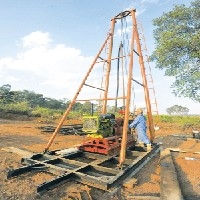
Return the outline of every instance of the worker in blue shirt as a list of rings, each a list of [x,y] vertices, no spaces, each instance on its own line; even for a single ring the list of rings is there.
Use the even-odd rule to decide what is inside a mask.
[[[141,108],[137,108],[139,109],[136,109],[135,114],[136,118],[134,120],[129,126],[129,128],[135,128],[136,132],[137,132],[138,140],[139,142],[143,142],[145,144],[151,144],[149,139],[146,133],[147,126],[146,125],[146,119],[144,115],[143,117],[143,110]]]

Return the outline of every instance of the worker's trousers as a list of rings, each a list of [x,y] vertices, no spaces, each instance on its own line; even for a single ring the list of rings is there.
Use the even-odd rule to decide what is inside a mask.
[[[139,129],[137,130],[138,140],[140,142],[142,142],[146,144],[150,144],[151,143],[147,135],[145,130],[141,129]]]

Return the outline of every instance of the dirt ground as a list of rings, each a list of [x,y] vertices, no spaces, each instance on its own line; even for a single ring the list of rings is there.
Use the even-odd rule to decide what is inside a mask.
[[[43,132],[38,127],[44,126],[48,125],[35,120],[36,121],[21,121],[0,119],[0,190],[0,199],[3,200],[55,200],[80,199],[85,199],[80,197],[80,191],[89,192],[93,199],[103,199],[104,192],[100,190],[95,190],[78,183],[68,183],[60,186],[41,195],[38,195],[36,191],[36,186],[52,178],[52,175],[43,172],[26,174],[12,179],[7,179],[7,173],[9,169],[13,169],[21,166],[20,162],[21,158],[19,155],[2,150],[7,147],[15,147],[36,153],[43,152],[52,134]],[[198,140],[190,139],[192,130],[191,127],[183,130],[181,127],[177,127],[170,124],[159,124],[160,129],[156,133],[155,143],[162,143],[162,148],[175,148],[186,149],[192,152],[181,153],[183,152],[173,153],[173,158],[174,160],[178,178],[184,198],[186,200],[200,199],[200,154],[194,152],[200,152],[200,144]],[[138,199],[132,196],[141,196],[156,197],[160,197],[160,167],[159,163],[160,159],[159,154],[144,166],[134,177],[137,181],[134,187],[130,189],[123,187],[112,199]],[[81,143],[84,136],[74,135],[64,135],[58,134],[53,143],[50,150],[69,148]]]

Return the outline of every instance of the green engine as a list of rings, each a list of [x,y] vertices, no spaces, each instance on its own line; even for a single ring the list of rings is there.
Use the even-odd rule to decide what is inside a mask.
[[[103,138],[111,136],[113,136],[115,123],[115,115],[113,114],[101,114],[103,115],[95,116],[87,116],[83,117],[83,128],[82,130],[87,133],[88,133],[87,137],[99,138]]]

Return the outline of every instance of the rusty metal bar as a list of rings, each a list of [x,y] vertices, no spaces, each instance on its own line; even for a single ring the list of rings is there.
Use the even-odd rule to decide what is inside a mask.
[[[75,180],[74,174],[72,173],[66,173],[62,175],[61,175],[50,181],[45,182],[41,184],[37,187],[37,193],[44,192],[45,190],[49,190],[50,188],[54,188],[58,185],[62,183],[63,184],[70,181]]]
[[[126,150],[127,136],[128,125],[130,104],[131,98],[131,87],[133,67],[133,58],[134,40],[134,35],[135,27],[133,23],[132,29],[131,46],[130,55],[129,70],[128,74],[127,91],[127,95],[125,111],[125,115],[123,129],[123,134],[122,138],[120,154],[119,161],[121,167],[125,159]],[[135,15],[135,10],[133,10],[130,12],[131,14],[133,20]]]
[[[56,187],[67,182],[72,181],[80,182],[93,187],[102,189],[106,191],[110,191],[116,188],[121,186],[124,180],[130,176],[132,177],[145,164],[154,156],[160,151],[159,145],[155,145],[150,152],[144,149],[136,152],[135,145],[133,150],[130,149],[127,151],[129,159],[125,159],[123,170],[121,170],[117,167],[119,162],[118,161],[118,156],[112,156],[98,155],[94,153],[78,152],[74,151],[61,155],[53,154],[55,155],[48,155],[48,161],[46,154],[38,154],[32,156],[28,158],[23,158],[27,166],[13,170],[8,171],[8,179],[25,173],[36,171],[37,172],[43,171],[55,175],[51,180],[46,181],[38,186],[37,187],[37,192],[39,193]],[[41,156],[45,156],[45,160],[42,160]],[[91,158],[92,160],[88,162]],[[107,165],[105,164],[107,161]],[[84,160],[87,159],[87,161]]]
[[[136,80],[132,78],[133,81],[142,86],[145,87],[145,86]]]
[[[25,173],[35,171],[45,171],[43,170],[47,169],[47,165],[46,167],[45,164],[35,163],[37,164],[33,164],[31,165],[25,166],[12,170],[8,171],[7,178],[8,179],[15,176],[18,176]]]
[[[85,83],[84,85],[92,88],[100,90],[105,91],[104,89],[100,88],[90,85],[89,85]]]
[[[114,37],[110,34],[109,34],[106,39],[97,55],[94,60],[87,73],[83,80],[74,97],[64,114],[61,119],[56,129],[55,130],[55,131],[49,141],[44,151],[44,153],[46,153],[51,145],[54,139],[58,133],[66,118],[75,102],[84,84],[93,68],[96,63],[96,62],[105,46],[108,40],[111,36]]]
[[[128,55],[122,56],[117,57],[109,59],[112,60],[110,61],[115,60],[121,58],[129,57],[130,55],[129,53]],[[100,61],[95,62],[97,63],[108,62],[106,61],[108,60],[104,60]]]

